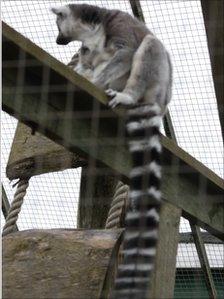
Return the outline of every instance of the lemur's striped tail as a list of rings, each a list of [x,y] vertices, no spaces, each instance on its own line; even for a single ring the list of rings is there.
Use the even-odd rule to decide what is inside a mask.
[[[127,126],[129,149],[131,153],[133,161],[133,167],[130,174],[130,206],[126,218],[126,230],[124,238],[124,251],[123,249],[124,258],[123,262],[118,268],[118,274],[115,283],[114,299],[147,299],[151,273],[153,269],[158,235],[159,216],[159,212],[161,201],[161,194],[160,190],[161,174],[160,158],[161,154],[161,144],[159,134],[159,128],[161,123],[160,108],[157,104],[152,105],[146,105],[133,108],[128,111],[128,119]]]

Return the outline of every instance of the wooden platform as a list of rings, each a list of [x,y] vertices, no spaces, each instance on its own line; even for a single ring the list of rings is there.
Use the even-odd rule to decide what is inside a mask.
[[[122,230],[70,230],[56,229],[54,230],[33,230],[23,231],[11,234],[3,238],[3,298],[6,299],[54,299],[84,299],[88,298],[95,299],[106,299],[112,286],[118,251],[121,240]]]

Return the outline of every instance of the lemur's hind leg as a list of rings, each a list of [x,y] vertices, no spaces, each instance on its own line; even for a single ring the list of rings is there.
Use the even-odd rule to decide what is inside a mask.
[[[112,82],[120,78],[129,72],[131,67],[134,52],[135,51],[128,48],[129,49],[123,49],[117,50],[117,51],[110,61],[96,78],[94,78],[93,83],[100,87],[104,89]]]
[[[157,102],[159,105],[162,100],[157,97],[165,98],[166,90],[168,85],[169,79],[169,65],[168,60],[167,53],[164,47],[158,39],[151,35],[146,35],[141,44],[134,55],[130,75],[125,87],[122,92],[118,92],[110,89],[105,92],[110,96],[114,98],[109,102],[109,106],[113,108],[119,105],[125,106],[129,106],[136,105],[141,99],[145,102],[153,103]]]

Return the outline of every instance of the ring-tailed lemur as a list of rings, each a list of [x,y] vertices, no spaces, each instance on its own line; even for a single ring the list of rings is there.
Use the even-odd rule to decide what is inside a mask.
[[[161,174],[160,158],[161,154],[161,145],[159,135],[159,129],[162,117],[171,98],[172,68],[169,55],[161,42],[149,31],[145,25],[125,12],[117,10],[110,10],[90,5],[78,4],[73,4],[51,9],[57,16],[57,24],[59,31],[56,43],[65,45],[72,41],[82,41],[81,51],[73,58],[77,62],[75,70],[89,79],[97,85],[105,89],[107,94],[112,98],[109,103],[111,108],[121,105],[127,107],[127,122],[128,142],[133,162],[133,167],[130,173],[130,206],[126,218],[126,230],[124,238],[124,259],[118,270],[113,298],[118,299],[130,298],[135,299],[145,299],[147,295],[150,279],[149,277],[153,269],[158,234],[159,216],[159,211],[161,203],[161,194],[160,190]]]

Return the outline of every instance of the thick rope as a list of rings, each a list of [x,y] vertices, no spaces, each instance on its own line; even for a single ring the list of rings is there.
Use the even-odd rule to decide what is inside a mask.
[[[8,234],[13,232],[18,218],[18,215],[21,209],[24,199],[29,183],[29,179],[22,179],[24,180],[20,180],[18,184],[17,189],[14,195],[14,198],[10,207],[7,218],[6,217],[6,222],[4,226],[2,235],[4,236]]]
[[[112,201],[110,211],[109,209],[108,217],[107,219],[105,228],[108,229],[118,228],[121,227],[122,219],[123,214],[124,216],[124,211],[125,209],[128,196],[129,187],[121,182],[118,182],[114,196]]]

